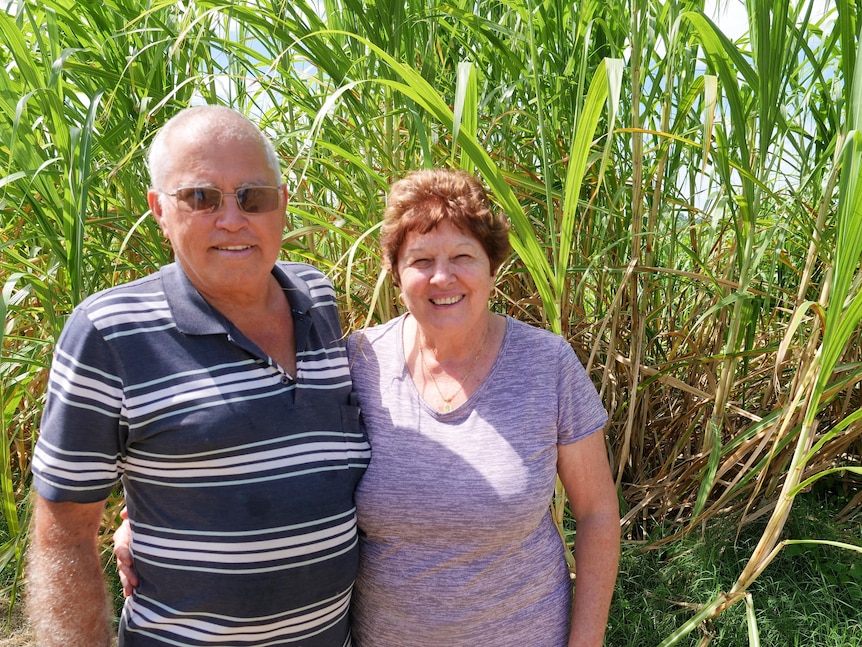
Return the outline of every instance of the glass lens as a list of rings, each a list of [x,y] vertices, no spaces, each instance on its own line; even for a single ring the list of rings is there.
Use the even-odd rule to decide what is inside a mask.
[[[215,188],[200,187],[178,188],[174,194],[178,206],[181,210],[194,213],[211,212],[217,210],[221,203],[222,193],[219,189]]]
[[[251,214],[264,213],[275,210],[278,206],[279,202],[279,192],[277,188],[271,187],[250,187],[237,190],[235,194],[240,209],[246,213]]]
[[[266,213],[277,209],[279,202],[279,189],[275,187],[260,186],[242,188],[233,193],[222,193],[221,189],[210,187],[193,187],[179,188],[171,195],[175,197],[179,209],[184,212],[196,214],[211,214],[216,212],[222,204],[223,195],[234,196],[241,211],[248,214]]]

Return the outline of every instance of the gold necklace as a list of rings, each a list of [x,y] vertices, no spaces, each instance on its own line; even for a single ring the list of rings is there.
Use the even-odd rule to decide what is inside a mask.
[[[442,412],[447,413],[452,411],[451,402],[463,389],[478,362],[479,359],[483,352],[489,333],[489,327],[487,324],[482,343],[467,372],[461,380],[459,387],[452,395],[447,398],[440,388],[436,378],[427,365],[424,354],[423,345],[419,336],[417,333],[417,342],[419,347],[421,362],[424,370],[430,376],[435,387],[440,397],[443,401]]]

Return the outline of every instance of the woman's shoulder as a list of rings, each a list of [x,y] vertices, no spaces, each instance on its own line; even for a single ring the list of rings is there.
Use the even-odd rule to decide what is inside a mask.
[[[561,348],[570,347],[564,338],[557,334],[550,331],[522,321],[507,316],[507,333],[511,340],[512,344],[520,348],[527,347],[532,351],[538,352],[542,350],[553,352],[559,352]]]
[[[389,339],[399,339],[397,334],[400,329],[400,323],[403,319],[405,315],[401,315],[382,324],[372,326],[355,331],[348,336],[348,352],[352,355],[359,348],[365,348],[366,345],[372,348],[377,348],[382,344],[386,344]]]

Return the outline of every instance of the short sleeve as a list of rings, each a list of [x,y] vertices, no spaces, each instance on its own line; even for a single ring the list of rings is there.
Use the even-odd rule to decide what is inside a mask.
[[[608,417],[597,391],[580,361],[572,348],[564,339],[560,338],[559,362],[560,366],[557,388],[558,400],[558,444],[570,444],[604,428]]]
[[[46,405],[43,414],[32,466],[35,489],[48,500],[89,503],[103,500],[110,495],[119,478],[122,455],[123,417],[123,387],[116,361],[107,342],[92,324],[83,308],[79,308],[70,317],[56,345],[49,380]]]

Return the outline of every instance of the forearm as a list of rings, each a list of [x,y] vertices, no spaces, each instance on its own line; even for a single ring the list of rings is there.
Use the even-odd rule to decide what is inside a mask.
[[[95,531],[70,533],[63,523],[59,523],[45,507],[37,505],[32,528],[27,567],[27,611],[36,636],[36,643],[41,647],[109,647],[113,638],[110,605],[99,558]]]
[[[620,530],[618,515],[609,512],[578,520],[575,543],[576,574],[572,624],[568,647],[602,647],[605,632],[618,569]]]

